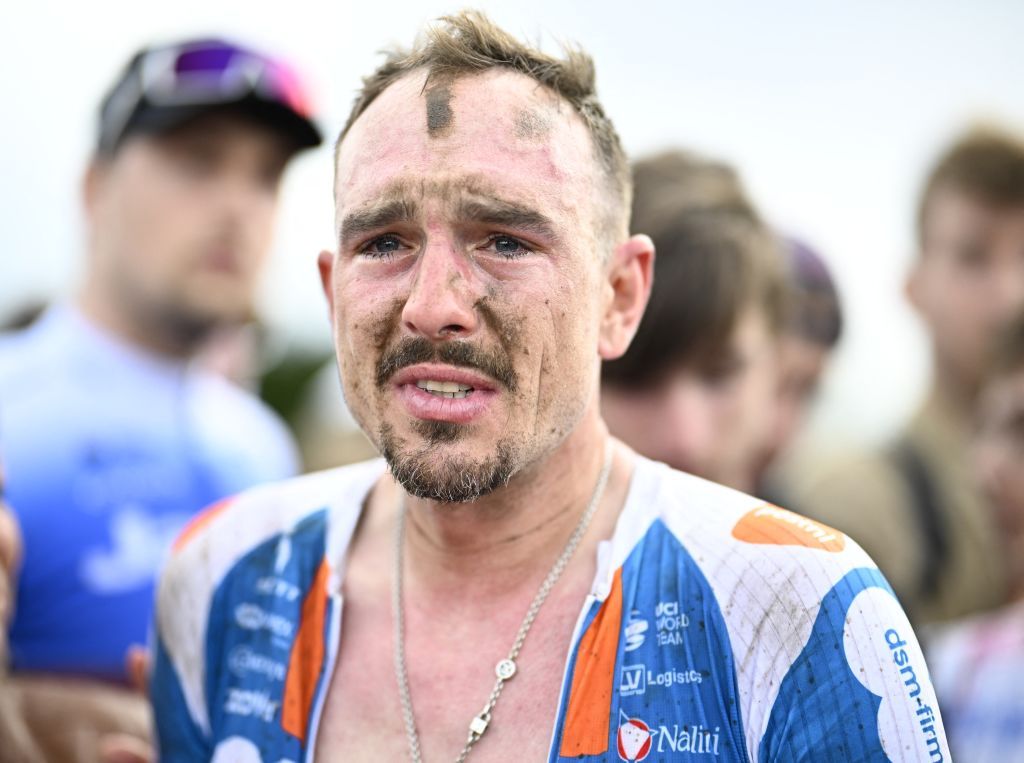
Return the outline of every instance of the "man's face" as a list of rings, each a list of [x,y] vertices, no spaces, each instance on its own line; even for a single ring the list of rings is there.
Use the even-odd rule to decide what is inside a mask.
[[[785,333],[779,342],[777,393],[773,409],[773,421],[770,427],[760,469],[766,468],[791,443],[815,397],[831,350],[825,345],[807,339],[795,333]]]
[[[95,254],[91,275],[104,281],[104,293],[112,295],[141,325],[201,336],[217,325],[249,319],[258,276],[269,249],[281,175],[290,153],[287,143],[273,131],[228,113],[204,115],[169,133],[158,136],[139,135],[129,138],[112,159],[96,164],[88,202]]]
[[[676,468],[743,489],[749,489],[754,460],[766,437],[770,425],[776,387],[776,342],[762,313],[749,307],[739,320],[728,341],[715,355],[703,361],[679,367],[650,389],[630,390],[608,387],[602,393],[602,408],[611,431],[643,455],[665,462]]]
[[[984,388],[979,405],[979,426],[974,449],[976,472],[981,480],[982,488],[991,500],[996,511],[1002,535],[1024,541],[1024,367],[1014,372],[997,377]]]
[[[930,204],[925,218],[923,252],[911,276],[909,287],[911,298],[927,323],[932,336],[940,368],[953,374],[956,382],[970,390],[977,389],[993,341],[1007,321],[1024,308],[1024,208],[992,209],[951,188],[938,190]]]
[[[321,255],[321,271],[332,312],[336,347],[346,399],[360,425],[386,457],[399,480],[414,495],[445,501],[469,501],[490,491],[561,444],[597,397],[599,322],[608,297],[595,201],[604,185],[587,130],[571,108],[525,76],[494,70],[424,87],[425,75],[417,71],[386,89],[358,119],[340,146],[335,187],[339,240],[337,256]]]

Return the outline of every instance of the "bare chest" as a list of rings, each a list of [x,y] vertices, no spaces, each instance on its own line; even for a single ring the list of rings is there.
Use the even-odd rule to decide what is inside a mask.
[[[408,616],[406,654],[410,694],[423,760],[428,763],[455,761],[465,745],[471,720],[483,709],[495,685],[495,664],[507,654],[519,622],[490,618],[485,623],[421,616]],[[374,761],[410,759],[394,662],[394,642],[390,606],[385,602],[350,600],[345,605],[338,662],[328,687],[316,748],[316,760]],[[549,601],[531,630],[519,658],[517,674],[504,684],[485,734],[472,749],[468,759],[474,763],[515,760],[525,763],[547,761],[568,649],[582,600],[570,598]]]

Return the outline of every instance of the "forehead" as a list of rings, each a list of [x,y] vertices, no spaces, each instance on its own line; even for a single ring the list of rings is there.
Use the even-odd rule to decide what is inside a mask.
[[[590,134],[575,110],[550,90],[521,74],[489,69],[482,73],[428,82],[425,71],[415,71],[388,87],[354,123],[339,148],[335,184],[338,211],[371,203],[384,189],[398,187],[421,188],[424,195],[432,188],[453,187],[464,181],[499,188],[507,198],[525,197],[550,209],[577,216],[591,205],[596,192],[599,169]]]
[[[946,184],[937,188],[927,205],[923,221],[927,229],[932,232],[983,231],[995,229],[1016,235],[1024,235],[1024,204],[995,204],[981,197],[977,194],[951,184]]]
[[[206,150],[252,154],[255,158],[284,164],[294,152],[292,146],[286,137],[266,124],[243,113],[224,108],[199,115],[179,125],[165,131],[149,133],[139,132],[128,136],[119,155],[127,148],[165,154],[176,149],[198,146]]]

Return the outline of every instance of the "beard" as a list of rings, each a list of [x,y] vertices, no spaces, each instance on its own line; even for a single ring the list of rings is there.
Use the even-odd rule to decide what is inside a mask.
[[[394,477],[408,493],[416,497],[446,503],[461,503],[474,501],[507,484],[518,469],[521,461],[521,449],[513,438],[503,438],[497,442],[491,455],[481,459],[449,456],[444,446],[457,442],[467,430],[468,425],[445,421],[420,420],[413,423],[417,438],[423,444],[413,445],[396,434],[390,424],[382,423],[378,429],[377,445]],[[386,389],[389,379],[402,368],[418,363],[433,361],[479,370],[496,380],[511,394],[518,389],[518,380],[507,353],[500,350],[487,350],[467,342],[452,342],[436,345],[420,337],[402,340],[378,361],[375,382],[380,390]]]
[[[426,442],[418,448],[410,448],[397,436],[389,425],[383,425],[379,432],[382,453],[394,477],[411,496],[443,503],[464,503],[474,501],[506,485],[518,469],[517,449],[510,440],[499,440],[492,456],[476,461],[446,455],[436,446],[459,440],[462,426],[448,422],[419,422],[417,429]]]

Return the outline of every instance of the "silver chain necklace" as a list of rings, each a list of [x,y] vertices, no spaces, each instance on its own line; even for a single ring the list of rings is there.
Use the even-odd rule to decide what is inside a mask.
[[[612,448],[606,443],[604,462],[588,507],[580,519],[566,545],[537,592],[519,628],[508,657],[498,662],[495,668],[496,682],[483,709],[470,723],[467,740],[455,763],[464,763],[472,747],[482,736],[488,727],[492,713],[506,681],[510,680],[517,672],[516,661],[527,635],[541,607],[562,574],[580,542],[598,506],[609,476],[612,460]],[[410,756],[413,763],[422,763],[419,740],[414,718],[405,658],[404,613],[402,598],[402,567],[406,512],[406,504],[403,498],[396,525],[392,597],[392,608],[394,615],[394,662]]]

